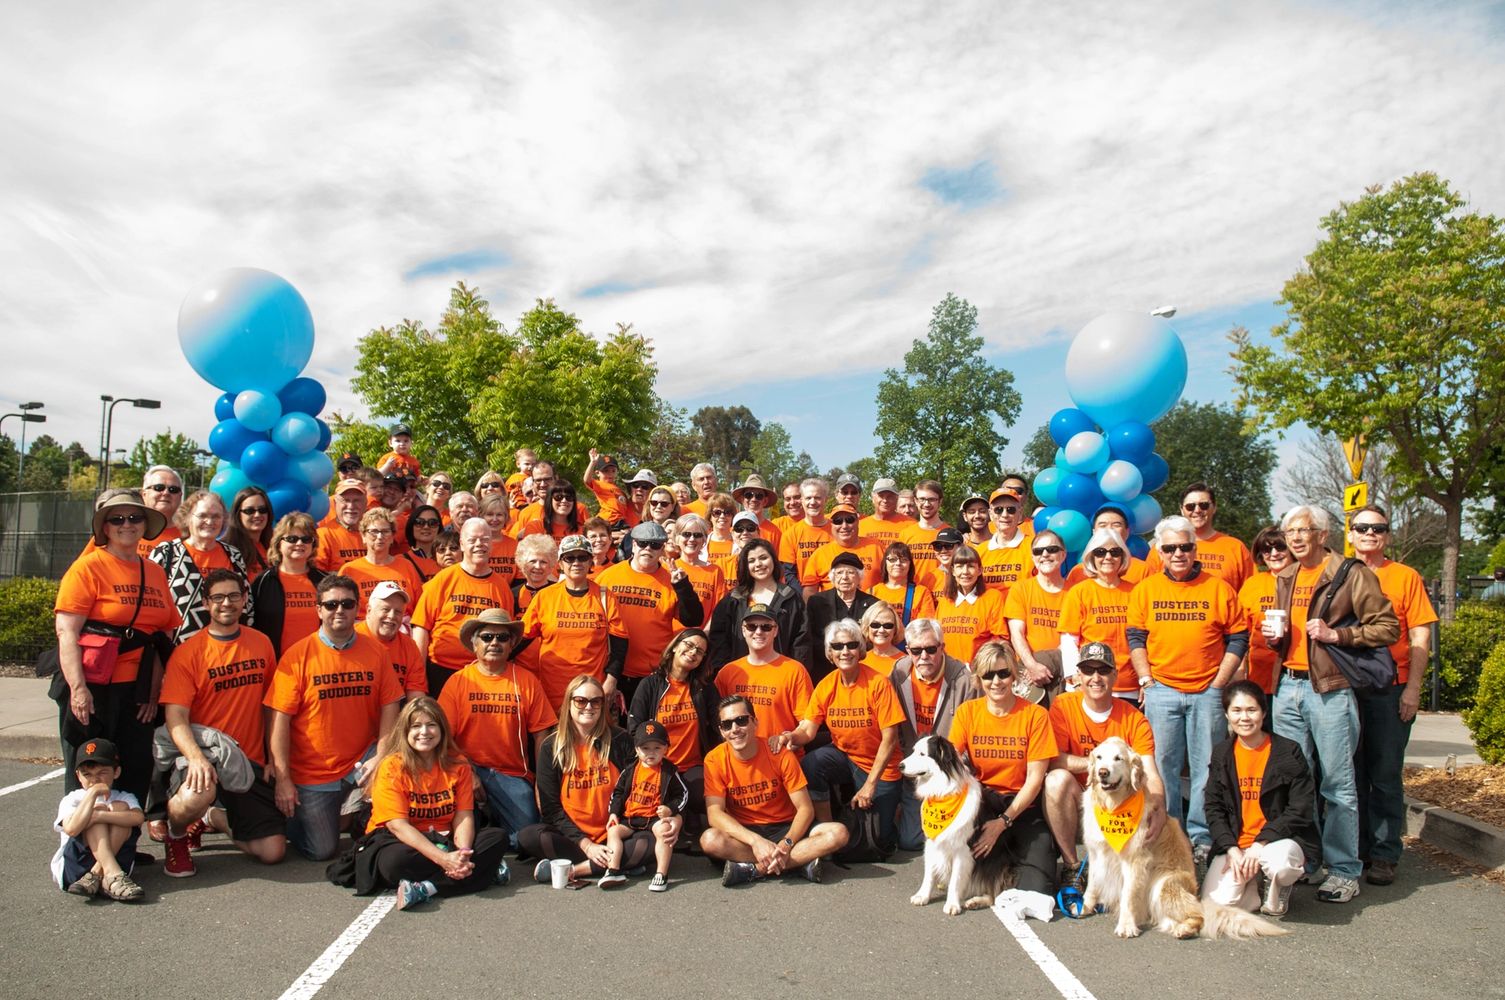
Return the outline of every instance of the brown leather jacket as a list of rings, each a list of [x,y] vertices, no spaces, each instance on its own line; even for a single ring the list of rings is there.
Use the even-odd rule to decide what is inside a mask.
[[[1326,617],[1328,623],[1339,621],[1352,614],[1360,623],[1355,627],[1339,628],[1339,645],[1373,648],[1390,646],[1400,638],[1400,627],[1393,606],[1382,590],[1378,577],[1361,562],[1352,567],[1341,591],[1334,598]],[[1308,657],[1311,682],[1315,691],[1325,693],[1350,688],[1349,682],[1327,654],[1323,643],[1308,640]],[[1301,565],[1295,561],[1277,576],[1274,607],[1290,613],[1294,586]],[[1342,555],[1329,552],[1310,605],[1309,614],[1319,609],[1324,601],[1328,583],[1333,579],[1345,559]],[[1272,645],[1282,665],[1288,652],[1292,632],[1288,629],[1286,635]]]

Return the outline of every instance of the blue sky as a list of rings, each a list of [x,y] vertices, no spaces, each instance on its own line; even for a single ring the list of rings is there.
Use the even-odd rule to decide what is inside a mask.
[[[284,3],[204,8],[86,3],[9,5],[0,17],[0,126],[14,155],[0,159],[0,287],[11,383],[0,380],[0,401],[45,400],[50,434],[94,447],[100,393],[162,399],[160,411],[116,410],[118,444],[166,425],[204,440],[216,394],[184,362],[175,337],[178,303],[220,268],[257,266],[287,277],[309,302],[319,334],[307,374],[324,382],[333,408],[363,414],[349,384],[358,337],[408,317],[435,323],[457,278],[476,284],[506,324],[547,296],[602,334],[627,321],[655,343],[662,394],[680,406],[744,403],[828,467],[870,453],[876,381],[925,329],[932,307],[951,291],[976,304],[989,359],[1014,371],[1025,403],[1007,459],[1066,398],[1060,369],[1072,334],[1102,312],[1172,305],[1192,362],[1187,399],[1227,399],[1225,330],[1235,322],[1261,333],[1280,317],[1270,304],[1319,236],[1318,220],[1343,200],[1421,169],[1441,173],[1481,211],[1505,212],[1497,119],[1505,98],[1500,4],[1295,3],[1017,4],[962,0],[940,11],[920,0],[732,5],[564,0],[497,5],[373,0],[359,7]]]

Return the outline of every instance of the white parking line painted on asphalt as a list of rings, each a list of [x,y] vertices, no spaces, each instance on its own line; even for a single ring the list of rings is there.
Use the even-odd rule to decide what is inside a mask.
[[[4,796],[53,779],[63,775],[64,769],[58,768],[40,776],[2,788],[0,788],[0,796]]]
[[[372,902],[281,996],[280,1000],[307,1000],[314,997],[383,918],[394,906],[397,897],[391,893],[385,893]]]
[[[1066,1000],[1095,1000],[1094,996],[1066,967],[1028,926],[1025,919],[995,907],[994,912],[1020,945]]]

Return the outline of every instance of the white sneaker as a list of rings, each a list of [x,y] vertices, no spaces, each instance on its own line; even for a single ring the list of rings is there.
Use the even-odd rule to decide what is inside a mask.
[[[1334,903],[1348,903],[1360,893],[1360,886],[1358,880],[1344,877],[1334,874],[1330,874],[1317,890],[1316,897],[1319,901]]]

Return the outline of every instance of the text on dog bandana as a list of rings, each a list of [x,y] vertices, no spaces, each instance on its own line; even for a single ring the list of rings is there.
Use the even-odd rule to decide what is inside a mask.
[[[949,796],[924,799],[921,806],[922,829],[926,837],[933,839],[945,831],[956,818],[966,797],[966,790]]]
[[[1121,853],[1124,846],[1138,830],[1143,813],[1144,793],[1142,789],[1134,793],[1115,810],[1107,810],[1099,805],[1094,805],[1094,814],[1099,827],[1107,843],[1117,852]]]

